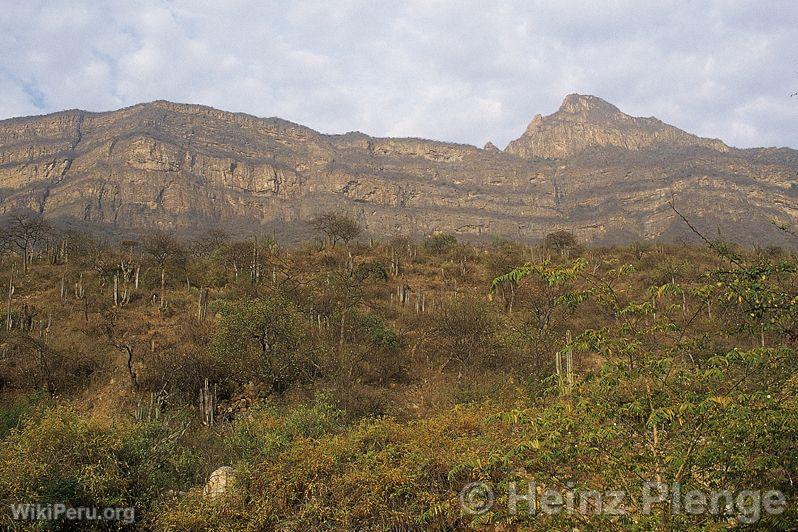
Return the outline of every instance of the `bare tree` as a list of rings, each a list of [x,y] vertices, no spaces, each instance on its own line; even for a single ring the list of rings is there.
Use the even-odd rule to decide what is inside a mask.
[[[105,316],[101,328],[109,345],[120,351],[126,355],[126,364],[132,388],[137,390],[138,386],[138,377],[134,367],[134,352],[132,343],[128,337],[128,332],[120,325],[121,315],[117,312],[112,311]]]
[[[196,258],[198,257],[209,256],[216,250],[221,248],[230,241],[230,235],[222,229],[218,228],[214,228],[205,232],[200,236],[192,241],[189,245],[189,249],[192,256]]]
[[[148,235],[144,240],[143,245],[144,251],[151,256],[161,269],[171,260],[181,257],[184,253],[183,246],[172,234],[157,230]]]
[[[49,347],[42,338],[35,338],[29,335],[27,331],[10,332],[0,333],[0,349],[4,351],[11,349],[24,356],[16,361],[22,362],[23,371],[30,374],[33,378],[36,385],[44,384],[50,397],[55,397],[59,383],[64,383],[66,378],[69,374],[69,370],[65,369],[63,357],[61,353]]]
[[[7,253],[13,251],[11,244],[11,239],[6,228],[4,227],[0,227],[0,253]]]
[[[40,215],[33,212],[17,211],[6,216],[3,221],[0,236],[6,248],[19,252],[23,259],[23,271],[27,273],[30,260],[38,242],[40,242],[50,229],[50,224]]]

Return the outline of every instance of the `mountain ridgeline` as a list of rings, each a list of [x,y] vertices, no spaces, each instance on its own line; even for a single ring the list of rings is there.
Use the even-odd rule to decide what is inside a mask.
[[[300,237],[309,230],[306,222],[323,211],[338,210],[353,216],[373,235],[422,235],[440,231],[466,238],[498,237],[534,241],[555,230],[571,230],[581,242],[603,244],[649,239],[672,241],[696,238],[670,206],[670,201],[704,233],[745,244],[784,243],[786,236],[773,223],[792,225],[798,221],[798,151],[784,148],[735,149],[718,140],[698,137],[653,118],[633,118],[599,97],[571,94],[551,116],[536,116],[522,136],[501,150],[489,142],[482,150],[473,146],[411,138],[376,138],[357,132],[329,136],[288,121],[226,112],[203,106],[156,101],[102,114],[73,110],[46,115],[0,121],[0,211],[29,208],[55,219],[70,220],[120,233],[156,227],[186,232],[215,226],[246,232],[275,231],[279,236]]]

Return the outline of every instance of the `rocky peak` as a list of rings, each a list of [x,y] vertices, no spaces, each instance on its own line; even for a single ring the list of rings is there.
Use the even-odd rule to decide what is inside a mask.
[[[607,116],[622,114],[617,107],[598,97],[590,95],[568,94],[558,110],[558,113],[565,113],[586,116],[593,116],[600,114]]]
[[[500,151],[497,146],[496,146],[490,141],[489,141],[483,146],[483,150],[491,152],[498,152]]]
[[[672,223],[679,224],[666,202],[681,192],[681,205],[715,229],[722,226],[758,242],[774,243],[772,220],[793,225],[798,219],[798,194],[793,182],[798,166],[798,150],[728,150],[722,142],[696,137],[652,118],[634,118],[595,96],[569,95],[555,114],[534,117],[525,134],[501,153],[492,142],[479,149],[473,146],[413,138],[379,138],[356,132],[330,136],[278,118],[263,118],[196,105],[158,101],[103,113],[67,111],[45,116],[0,120],[0,214],[15,208],[33,209],[57,220],[75,220],[124,235],[153,227],[192,231],[215,225],[245,234],[281,231],[285,238],[308,234],[308,221],[321,212],[338,209],[353,214],[374,235],[426,235],[438,230],[475,238],[493,236],[535,240],[556,227],[574,232],[581,241],[609,242],[669,236]]]
[[[571,94],[566,96],[558,111],[546,117],[537,114],[522,136],[508,145],[506,152],[526,158],[567,158],[592,148],[619,148],[634,151],[653,149],[678,150],[701,148],[725,152],[730,149],[719,140],[697,137],[653,118],[643,118],[633,117],[622,112],[617,107],[598,97],[589,95]]]

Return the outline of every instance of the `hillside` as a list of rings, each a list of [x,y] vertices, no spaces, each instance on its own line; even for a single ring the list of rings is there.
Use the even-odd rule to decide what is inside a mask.
[[[3,212],[22,206],[56,218],[70,219],[120,232],[158,226],[185,231],[219,225],[249,233],[272,231],[283,237],[297,238],[307,235],[306,221],[323,210],[338,209],[353,215],[373,235],[422,235],[441,230],[468,238],[506,237],[535,242],[554,229],[570,229],[582,242],[605,243],[651,239],[678,240],[691,237],[667,204],[674,196],[681,210],[706,231],[743,243],[782,243],[783,236],[771,223],[793,224],[798,220],[797,151],[788,149],[732,149],[719,140],[699,138],[653,118],[633,118],[595,96],[569,95],[555,114],[535,117],[526,132],[502,151],[489,143],[485,148],[412,138],[375,138],[358,132],[330,136],[284,120],[230,113],[206,107],[158,101],[100,114],[74,110],[44,116],[0,120],[0,196]]]
[[[477,245],[438,236],[419,242],[397,239],[345,245],[282,247],[266,239],[238,241],[212,234],[184,243],[151,238],[140,245],[105,246],[84,236],[35,254],[26,271],[17,255],[0,252],[0,286],[9,287],[0,315],[0,469],[0,529],[26,529],[38,525],[13,519],[7,508],[20,503],[127,509],[115,522],[80,523],[79,530],[542,530],[724,530],[738,524],[787,531],[797,520],[795,479],[798,474],[798,307],[796,255],[774,248],[755,252],[733,248],[723,252],[681,245],[547,249],[503,241]],[[525,500],[512,506],[513,485],[519,494],[537,486],[578,502],[590,491],[624,491],[624,513],[613,513],[592,502],[584,510],[544,509],[532,514]],[[691,491],[728,490],[736,496],[728,510],[684,511],[686,495],[671,493],[647,510],[639,505],[644,483],[661,481]],[[49,529],[76,529],[68,521],[58,521]],[[771,506],[766,494],[778,492],[782,504]]]

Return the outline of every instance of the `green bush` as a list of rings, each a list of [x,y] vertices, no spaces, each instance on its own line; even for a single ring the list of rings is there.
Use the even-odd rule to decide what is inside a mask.
[[[275,456],[289,446],[291,442],[299,438],[317,438],[325,434],[334,432],[343,427],[342,412],[335,407],[331,398],[320,392],[311,404],[301,404],[281,414],[275,407],[267,405],[259,405],[253,408],[246,417],[235,420],[224,440],[224,446],[229,456],[240,462],[240,468]]]
[[[381,263],[376,261],[369,261],[359,264],[356,268],[354,274],[356,279],[361,282],[369,278],[379,281],[388,281],[388,276],[387,272]]]
[[[438,255],[442,254],[457,245],[458,242],[455,236],[445,233],[440,233],[428,237],[424,242],[424,246],[427,251],[433,254]]]
[[[0,438],[4,438],[11,430],[19,426],[20,422],[26,417],[31,414],[36,405],[45,398],[46,394],[44,391],[37,391],[13,399],[6,402],[0,407]]]
[[[81,415],[66,406],[43,411],[27,420],[19,429],[12,429],[0,445],[0,503],[5,508],[18,503],[64,504],[71,507],[135,507],[138,521],[166,491],[183,489],[196,482],[200,464],[195,454],[179,442],[180,429],[172,429],[164,422],[143,423],[121,422],[108,425]],[[8,514],[3,511],[1,519],[8,519]]]

